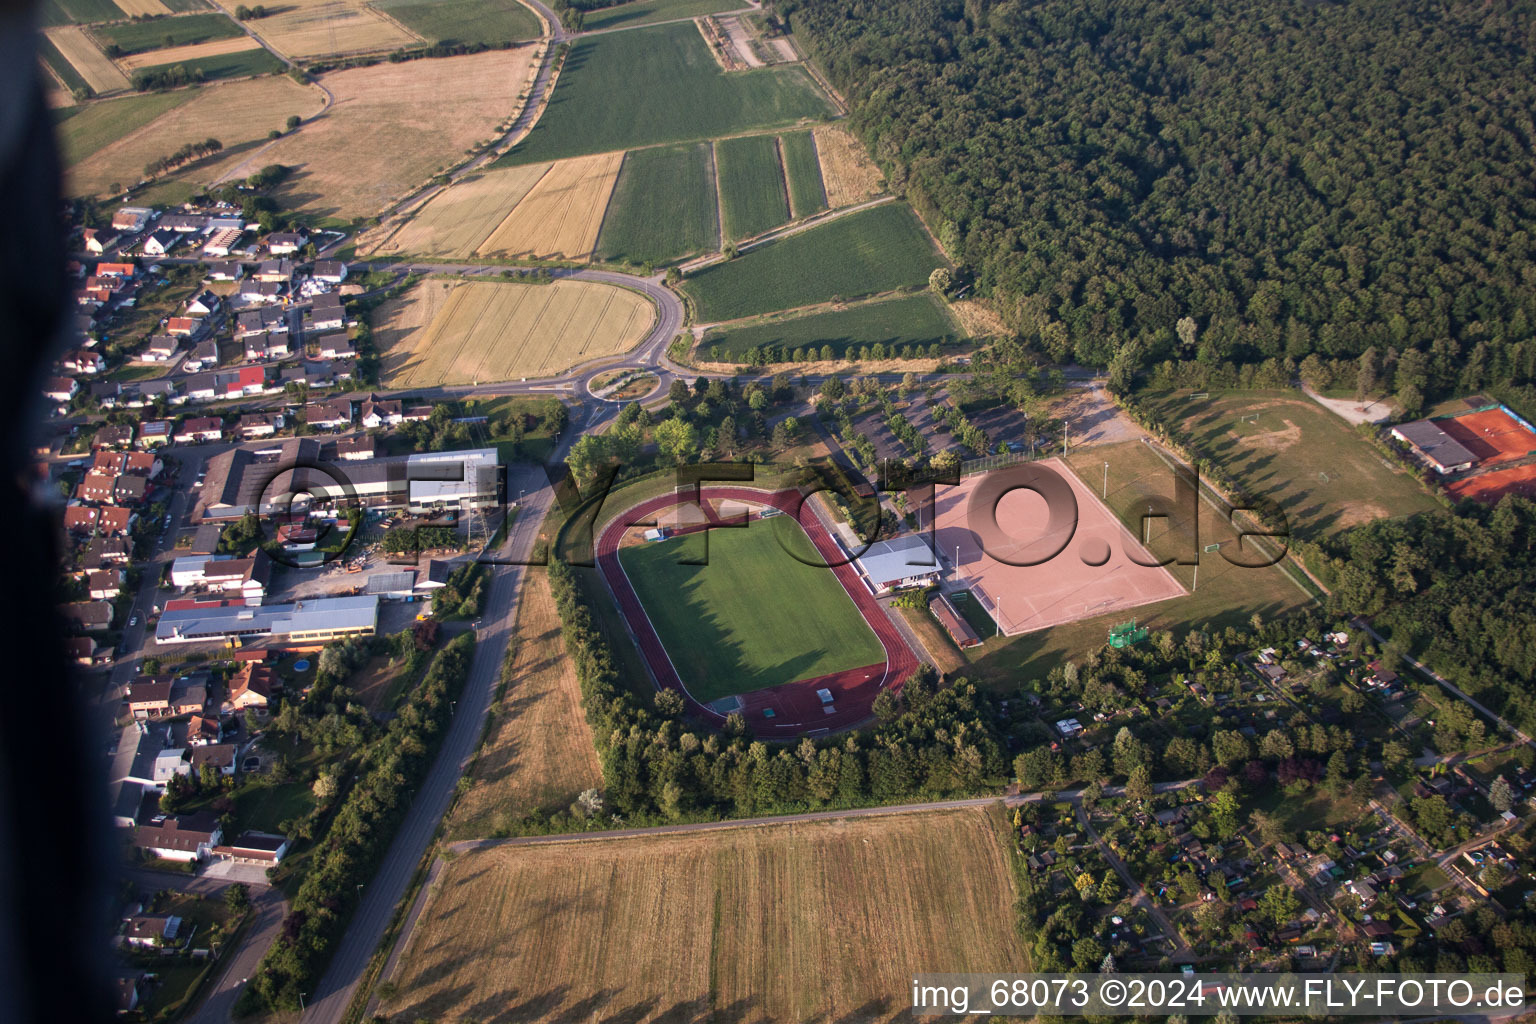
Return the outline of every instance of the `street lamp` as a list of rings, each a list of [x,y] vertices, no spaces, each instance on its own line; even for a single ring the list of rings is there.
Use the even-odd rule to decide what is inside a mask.
[[[301,1014],[304,1010],[304,993],[300,992],[299,997],[301,1005]]]

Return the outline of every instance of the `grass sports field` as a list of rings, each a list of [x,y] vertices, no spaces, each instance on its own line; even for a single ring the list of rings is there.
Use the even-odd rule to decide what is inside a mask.
[[[711,361],[742,361],[752,349],[794,349],[830,346],[839,359],[851,348],[880,343],[888,350],[905,345],[947,344],[956,341],[961,334],[938,300],[926,293],[860,304],[849,308],[788,319],[712,330],[702,341],[698,352]]]
[[[244,35],[236,24],[224,14],[209,13],[186,16],[98,26],[91,31],[105,43],[118,45],[124,54],[135,54],[150,50],[187,46],[219,39],[231,38]]]
[[[585,360],[626,352],[641,341],[654,320],[654,310],[645,298],[628,290],[590,282],[565,280],[541,285],[479,281],[463,282],[428,279],[375,312],[375,336],[381,355],[383,381],[392,388],[496,381],[553,374]]]
[[[993,807],[669,836],[480,850],[449,862],[392,978],[398,996],[383,1007],[394,1020],[597,1021],[861,1021],[905,1019],[897,1010],[917,963],[932,971],[1028,970],[1028,953],[1018,937],[1003,809]]]
[[[848,299],[900,288],[925,286],[932,270],[946,264],[914,213],[905,204],[889,203],[848,215],[756,248],[735,260],[718,263],[685,278],[683,288],[694,300],[700,322],[719,322],[841,298]]]
[[[546,575],[538,573],[525,577],[517,613],[516,648],[505,691],[493,707],[490,730],[469,774],[470,786],[456,802],[448,823],[449,834],[456,839],[488,836],[511,820],[535,809],[555,810],[569,806],[583,789],[602,786],[601,768],[580,702],[580,688],[563,643],[561,627]]]
[[[63,26],[44,30],[46,37],[53,46],[75,70],[93,92],[98,94],[107,93],[128,88],[128,79],[79,26]]]
[[[631,0],[631,2],[587,12],[582,27],[587,31],[644,25],[661,21],[698,17],[744,6],[743,0]]]
[[[377,52],[416,44],[421,40],[358,0],[287,0],[279,6],[268,8],[274,12],[259,21],[259,34],[276,50],[290,57],[307,57],[358,52]],[[220,6],[232,14],[239,4],[236,0],[217,0]]]
[[[1187,391],[1150,394],[1143,399],[1174,429],[1193,438],[1201,455],[1209,458],[1239,485],[1280,504],[1297,536],[1314,540],[1374,519],[1432,510],[1439,507],[1410,475],[1388,463],[1343,420],[1297,392],[1213,392],[1208,399],[1192,399]]]
[[[605,210],[624,156],[616,152],[558,161],[538,180],[527,194],[475,251],[481,254],[520,255],[582,259],[589,257],[595,246]]]
[[[787,515],[739,529],[718,529],[669,541],[621,548],[620,561],[688,691],[701,702],[885,661],[884,650],[832,573],[801,562],[780,546],[780,538],[799,549],[803,558],[814,560],[808,540]],[[704,558],[704,536],[708,536],[708,565],[680,565],[678,560]]]
[[[715,249],[719,243],[718,212],[710,143],[692,143],[678,146],[643,149],[626,153],[598,238],[596,255],[603,260],[661,264]],[[665,209],[667,216],[656,216],[657,209]]]
[[[197,163],[174,177],[199,183],[214,180],[223,170],[242,162],[256,145],[265,142],[270,131],[281,128],[288,115],[309,116],[319,109],[323,101],[320,91],[283,76],[272,76],[153,95],[138,96],[95,106],[63,123],[64,144],[71,161],[66,176],[70,195],[94,195],[107,191],[112,183],[128,184],[138,180],[146,163],[172,152],[184,143],[207,139],[214,124],[225,149],[218,159]]]
[[[827,209],[828,205],[813,133],[809,131],[784,134],[780,139],[785,172],[788,181],[790,204],[793,217],[799,219]]]
[[[1204,552],[1207,545],[1220,544],[1231,553],[1237,540],[1232,526],[1207,503],[1199,504],[1198,579],[1193,565],[1172,564],[1167,567],[1190,594],[1136,609],[1137,621],[1155,630],[1247,628],[1252,614],[1259,613],[1266,622],[1311,601],[1308,593],[1280,567],[1244,568],[1230,564],[1219,551]],[[1038,678],[1067,659],[1081,659],[1104,644],[1108,629],[1131,616],[1116,611],[1014,638],[986,638],[983,646],[968,651],[969,676],[987,685],[1007,689],[1015,688],[1021,671]],[[1096,495],[1105,492],[1105,467],[1108,463],[1106,503],[1133,533],[1140,531],[1149,495],[1171,503],[1177,496],[1170,467],[1150,447],[1137,440],[1078,448],[1064,459]],[[1150,550],[1158,557],[1178,557],[1189,549],[1189,506],[1180,504],[1171,519],[1152,519]]]
[[[760,135],[721,140],[714,146],[724,218],[724,237],[733,240],[750,238],[785,223],[790,219],[788,195],[776,136]]]
[[[537,38],[541,30],[540,22],[527,7],[515,0],[383,0],[374,0],[373,5],[427,40],[438,43],[483,43],[489,45]]]
[[[282,139],[241,172],[249,174],[270,163],[283,163],[294,170],[277,195],[283,207],[344,220],[371,215],[431,177],[439,168],[457,162],[471,145],[491,138],[517,108],[531,68],[534,46],[462,56],[391,63],[332,72],[321,79],[338,100],[327,114]],[[389,160],[358,159],[365,152],[389,153]],[[456,96],[453,104],[441,104],[441,96]]]
[[[477,173],[457,182],[434,197],[380,247],[386,253],[404,252],[464,259],[471,257],[490,232],[500,225],[549,169],[550,164],[532,164]]]
[[[840,125],[816,127],[813,132],[828,204],[833,209],[864,201],[885,191],[885,183],[882,175],[860,142]]]
[[[637,30],[580,37],[573,43],[544,116],[528,137],[501,161],[505,164],[532,162],[643,146],[648,144],[711,138],[753,128],[792,124],[803,119],[826,117],[830,112],[828,101],[804,70],[798,67],[770,68],[728,75],[719,68],[696,27],[690,22]]]

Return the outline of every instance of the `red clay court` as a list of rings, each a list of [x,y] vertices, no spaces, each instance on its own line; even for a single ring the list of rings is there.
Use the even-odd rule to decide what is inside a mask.
[[[1473,475],[1445,485],[1446,491],[1458,500],[1469,498],[1493,504],[1506,494],[1515,494],[1530,499],[1536,499],[1536,463]]]
[[[964,478],[958,486],[936,488],[936,541],[942,563],[959,566],[954,580],[976,592],[1005,634],[1015,635],[1182,596],[1186,590],[1166,568],[1146,564],[1154,559],[1108,507],[1059,459],[1050,459],[1035,463],[1025,463]],[[1030,480],[1054,497],[1049,503],[1043,494],[1018,485]]]
[[[773,739],[851,728],[870,718],[873,701],[883,687],[898,692],[918,666],[918,660],[860,578],[849,557],[796,490],[772,492],[737,486],[705,486],[698,496],[710,524],[722,522],[712,503],[723,500],[780,509],[796,520],[876,636],[885,653],[885,662],[745,693],[732,699],[755,735]],[[695,500],[691,492],[662,494],[624,510],[601,529],[596,540],[596,564],[656,682],[684,694],[691,713],[719,724],[727,717],[720,700],[712,706],[694,699],[679,676],[643,604],[620,564],[619,546],[631,527],[652,522],[660,511]],[[817,690],[827,690],[833,700],[824,702]],[[708,529],[707,524],[682,529]]]
[[[1432,421],[1449,436],[1461,444],[1478,459],[1478,466],[1495,465],[1520,459],[1536,451],[1536,435],[1503,410],[1495,408]]]

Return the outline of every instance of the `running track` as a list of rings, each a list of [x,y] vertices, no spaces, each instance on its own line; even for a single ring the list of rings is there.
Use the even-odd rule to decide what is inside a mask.
[[[813,509],[804,509],[804,498],[793,489],[773,493],[746,487],[703,487],[699,501],[734,500],[776,507],[797,520],[885,649],[886,662],[742,694],[742,712],[755,736],[783,738],[820,731],[834,731],[854,727],[870,717],[872,702],[884,686],[897,692],[918,666],[918,661]],[[618,558],[619,544],[629,526],[650,521],[656,512],[673,505],[691,503],[695,495],[686,492],[664,494],[628,508],[601,530],[596,545],[596,560],[600,571],[658,685],[682,692],[693,714],[720,724],[725,716],[693,698],[673,666]],[[830,690],[834,698],[829,714],[816,693],[820,687]],[[711,522],[719,521],[711,505],[703,505]],[[775,717],[764,715],[771,708]]]

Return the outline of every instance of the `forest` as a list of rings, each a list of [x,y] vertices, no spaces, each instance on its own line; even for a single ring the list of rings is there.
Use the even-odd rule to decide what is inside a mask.
[[[1047,357],[1104,367],[1120,351],[1142,367],[1170,360],[1249,363],[1269,359],[1354,358],[1369,349],[1462,354],[1483,343],[1491,371],[1510,367],[1509,347],[1531,339],[1536,312],[1536,245],[1528,228],[1536,209],[1530,171],[1536,89],[1536,6],[1520,0],[1359,0],[1349,3],[1297,3],[1272,0],[778,0],[777,8],[852,106],[850,125],[939,237],[942,246],[1019,335]]]

